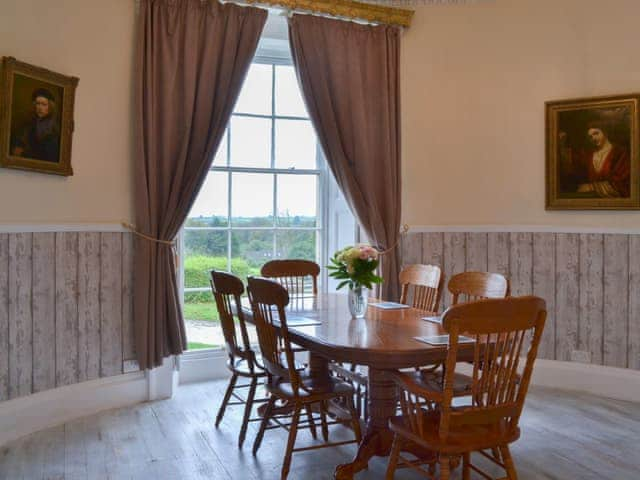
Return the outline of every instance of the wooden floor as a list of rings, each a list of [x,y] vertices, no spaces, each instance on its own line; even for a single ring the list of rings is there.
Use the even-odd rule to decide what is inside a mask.
[[[244,451],[236,448],[239,413],[238,407],[231,407],[219,429],[215,429],[212,422],[226,382],[212,382],[183,386],[173,399],[104,413],[31,435],[0,450],[0,480],[34,479],[152,479],[265,480],[278,479],[286,433],[280,430],[268,431],[258,456],[254,458],[250,449],[257,424],[251,425]],[[640,405],[553,390],[531,389],[522,423],[523,437],[512,447],[521,480],[561,479],[566,480],[637,480],[640,476]],[[294,455],[290,479],[329,480],[336,464],[350,460],[355,449],[352,445],[339,448],[311,451]],[[368,470],[359,474],[356,480],[384,478],[386,459],[375,459]],[[420,478],[403,469],[395,476],[398,480]],[[349,432],[341,426],[331,438],[347,437]],[[311,441],[305,432],[299,442]]]

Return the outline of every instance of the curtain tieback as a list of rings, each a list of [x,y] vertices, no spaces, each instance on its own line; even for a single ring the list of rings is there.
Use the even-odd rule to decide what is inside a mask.
[[[381,256],[386,254],[396,249],[396,248],[400,242],[403,235],[404,236],[409,230],[409,226],[408,224],[404,224],[396,241],[391,247],[385,250],[378,250],[378,255]]]
[[[126,222],[121,222],[121,225],[132,232],[136,235],[149,241],[173,247],[177,244],[175,240],[170,241],[156,238],[145,234],[137,230],[135,226]]]

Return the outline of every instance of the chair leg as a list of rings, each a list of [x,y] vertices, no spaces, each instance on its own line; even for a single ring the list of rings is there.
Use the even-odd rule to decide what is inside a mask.
[[[298,423],[299,421],[302,407],[300,404],[296,404],[291,423],[287,444],[285,455],[283,462],[281,473],[281,480],[286,480],[290,469],[291,460],[297,434]]]
[[[328,426],[327,421],[326,414],[327,416],[327,409],[326,402],[321,400],[320,405],[320,409],[321,427],[323,438],[325,442],[328,442],[329,438]]]
[[[509,447],[506,445],[500,447],[500,452],[502,456],[503,461],[509,480],[517,480],[518,477],[513,460],[510,453]]]
[[[502,462],[503,461],[501,455],[499,448],[494,447],[494,448],[491,449],[492,454],[494,457],[498,462]]]
[[[360,418],[354,405],[353,401],[353,397],[349,396],[346,398],[347,406],[350,412],[354,432],[356,441],[360,444],[361,439]]]
[[[368,387],[367,387],[364,392],[363,399],[364,409],[364,413],[363,418],[365,422],[367,422],[369,418],[369,404],[368,400],[369,398],[369,394]]]
[[[385,480],[393,480],[398,463],[400,452],[402,445],[402,441],[399,435],[395,434],[393,440],[392,449],[389,458],[388,465],[386,473]]]
[[[228,403],[231,396],[237,380],[237,375],[233,374],[230,380],[226,391],[221,405],[217,414],[215,425],[217,429],[223,417]]]
[[[312,413],[311,406],[312,405],[308,404],[305,407],[306,412],[310,430],[312,435],[313,439],[317,439],[317,435],[316,428]]]
[[[260,447],[262,439],[264,435],[265,430],[268,424],[273,411],[276,400],[276,397],[272,395],[269,400],[262,419],[258,433],[254,441],[253,449],[252,454],[256,455],[258,450]]]
[[[462,470],[463,480],[470,480],[471,476],[470,459],[470,453],[468,452],[464,454],[463,455],[463,468]]]
[[[258,377],[252,378],[245,406],[244,415],[239,437],[238,443],[238,447],[241,448],[245,439],[248,425],[252,409],[257,386]]]
[[[449,456],[441,455],[439,460],[440,468],[440,480],[449,480],[450,478],[450,460]]]

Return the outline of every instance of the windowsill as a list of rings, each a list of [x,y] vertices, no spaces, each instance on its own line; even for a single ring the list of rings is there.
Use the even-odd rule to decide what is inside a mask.
[[[182,354],[180,358],[179,383],[181,384],[208,381],[229,377],[229,372],[226,366],[228,357],[225,349],[203,349],[194,351],[187,351]]]
[[[204,359],[211,358],[226,358],[227,356],[226,351],[222,348],[208,348],[204,349],[190,350],[184,352],[181,356],[181,362],[187,361]]]

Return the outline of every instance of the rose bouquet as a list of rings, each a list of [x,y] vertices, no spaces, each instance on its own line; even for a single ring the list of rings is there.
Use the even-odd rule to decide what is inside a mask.
[[[359,244],[354,246],[350,246],[336,252],[330,260],[332,264],[327,267],[330,271],[329,276],[343,281],[338,284],[337,289],[347,286],[352,290],[362,287],[372,289],[373,284],[378,284],[382,282],[382,278],[374,273],[379,264],[378,257],[379,254],[377,250],[369,245],[363,244]]]

